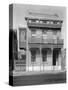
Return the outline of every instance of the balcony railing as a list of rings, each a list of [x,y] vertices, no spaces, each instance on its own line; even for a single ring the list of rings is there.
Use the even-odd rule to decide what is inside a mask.
[[[47,39],[41,38],[31,37],[30,39],[29,37],[28,43],[40,43],[41,44],[43,43],[46,44],[44,43],[48,44],[46,43],[50,44],[48,43],[53,44],[63,44],[63,39]]]
[[[30,39],[29,37],[28,43],[42,43],[42,38],[31,37]]]
[[[32,62],[28,62],[28,65],[25,58],[25,61],[23,58],[22,60],[18,59],[19,60],[14,59],[14,70],[19,71],[24,71],[22,72],[28,71],[26,72],[31,71],[40,71],[53,70],[62,70],[60,69],[65,70],[66,64],[65,57],[66,59],[65,52],[63,54],[61,51],[61,59],[60,57],[61,64],[59,61],[58,65],[55,66],[55,69],[53,69],[54,66],[50,63],[53,61],[49,60],[51,61],[47,61],[43,62],[42,60],[42,63],[40,58],[40,62],[35,62],[37,61],[30,63]],[[62,67],[61,68],[61,69],[58,68]],[[58,58],[58,60],[59,60],[59,59]]]
[[[14,60],[14,69],[17,71],[22,71],[20,70],[25,71],[26,71],[26,63],[22,60]]]
[[[43,39],[42,43],[46,43],[55,44],[63,44],[63,40],[62,39],[56,40],[58,39]]]

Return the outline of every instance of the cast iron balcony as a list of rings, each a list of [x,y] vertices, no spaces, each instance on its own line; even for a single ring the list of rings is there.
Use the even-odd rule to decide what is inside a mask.
[[[38,38],[31,36],[33,37],[29,38],[28,43],[37,43],[44,44],[42,43],[47,44],[47,43],[50,44],[63,44],[63,39],[43,39],[42,37]]]
[[[42,38],[38,38],[31,36],[33,37],[29,38],[28,43],[42,43]]]

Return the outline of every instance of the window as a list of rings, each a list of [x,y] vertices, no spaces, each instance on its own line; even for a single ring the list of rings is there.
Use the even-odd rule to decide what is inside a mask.
[[[46,34],[48,32],[46,30],[42,30],[43,34]]]
[[[26,28],[19,28],[19,49],[25,47],[26,45]]]
[[[26,55],[21,55],[22,60],[26,61],[24,60],[26,60]]]
[[[19,38],[20,42],[25,42],[26,38],[26,34],[25,30],[19,30]]]
[[[61,37],[61,32],[59,31],[57,31],[57,39],[60,39]]]
[[[36,36],[36,30],[31,30],[31,36]]]
[[[26,55],[20,54],[19,59],[20,60],[22,61],[22,64],[26,64]]]
[[[42,30],[42,35],[44,40],[47,39],[47,31],[46,30]]]

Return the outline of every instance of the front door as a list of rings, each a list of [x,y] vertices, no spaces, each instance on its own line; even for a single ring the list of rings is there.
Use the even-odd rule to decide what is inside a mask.
[[[57,59],[58,61],[58,57],[60,52],[60,48],[54,48],[53,51],[53,66],[57,65],[56,64]]]

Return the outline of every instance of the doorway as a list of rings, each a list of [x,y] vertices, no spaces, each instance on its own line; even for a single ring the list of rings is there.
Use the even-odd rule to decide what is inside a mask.
[[[53,51],[53,66],[56,66],[56,63],[58,59],[59,55],[61,49],[59,48],[54,48]]]

